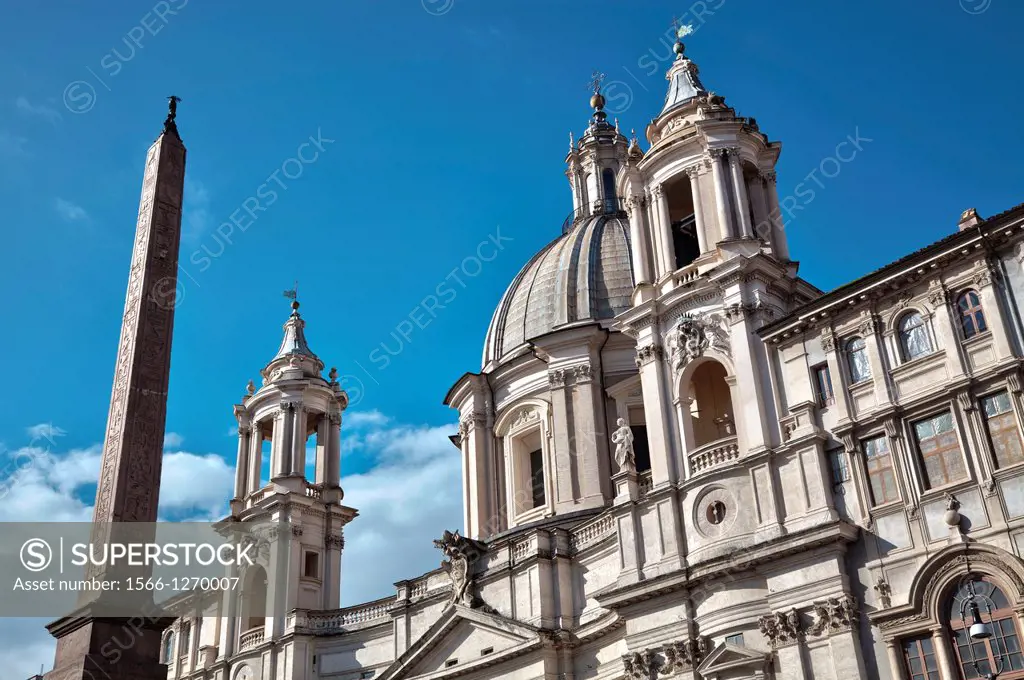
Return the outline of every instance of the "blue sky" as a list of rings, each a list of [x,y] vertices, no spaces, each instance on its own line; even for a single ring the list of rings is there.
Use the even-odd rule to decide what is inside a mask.
[[[405,507],[424,484],[458,487],[457,454],[443,439],[455,417],[440,402],[451,383],[466,370],[478,370],[485,327],[502,291],[530,256],[556,235],[572,204],[563,164],[570,129],[579,134],[589,118],[587,82],[594,68],[608,73],[609,108],[625,130],[644,128],[664,101],[671,17],[694,21],[698,32],[686,41],[705,83],[784,146],[778,169],[780,195],[798,197],[786,232],[803,276],[827,290],[953,231],[960,212],[971,206],[988,216],[1024,200],[1017,33],[1024,7],[1009,0],[938,0],[923,11],[921,2],[784,4],[734,0],[683,2],[414,0],[278,3],[250,0],[82,3],[67,1],[21,4],[0,26],[0,189],[4,237],[0,269],[0,351],[13,365],[0,398],[0,438],[8,459],[31,441],[30,427],[52,422],[54,464],[40,482],[63,493],[59,466],[95,462],[105,423],[145,152],[160,128],[167,94],[180,95],[179,128],[189,150],[180,303],[176,319],[168,418],[169,452],[191,457],[174,460],[222,475],[234,456],[231,407],[275,351],[289,310],[281,293],[297,279],[309,341],[328,366],[337,365],[355,401],[343,462],[349,501],[363,510],[367,554],[380,547],[388,531],[416,531]],[[278,172],[275,203],[224,238],[223,226]],[[449,501],[419,519],[429,534],[459,523],[460,510]],[[850,162],[827,163],[850,135],[865,141]],[[91,489],[87,470],[66,497],[86,511]],[[320,145],[315,161],[295,164],[297,148],[312,137]],[[348,596],[386,593],[387,573]],[[401,465],[427,460],[434,474],[417,477]],[[204,507],[209,497],[179,499],[181,512]],[[444,302],[431,317],[419,306],[431,294]],[[391,524],[375,525],[367,508],[389,514]],[[398,475],[405,481],[389,490],[380,480]]]

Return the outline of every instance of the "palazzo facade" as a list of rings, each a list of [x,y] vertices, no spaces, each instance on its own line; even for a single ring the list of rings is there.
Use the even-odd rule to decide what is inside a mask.
[[[464,526],[457,533],[438,528],[441,569],[396,583],[393,596],[339,609],[343,527],[358,514],[340,502],[340,441],[347,396],[308,345],[296,306],[280,350],[235,411],[239,424],[238,473],[229,522],[288,521],[293,536],[286,553],[267,555],[293,566],[285,582],[256,567],[242,574],[242,596],[206,593],[176,601],[180,617],[163,638],[168,677],[195,680],[376,680],[511,678],[519,680],[832,679],[954,680],[999,672],[1001,678],[1024,677],[1024,453],[1022,421],[1024,206],[983,220],[973,209],[935,229],[941,240],[827,294],[800,278],[786,242],[774,168],[782,147],[705,86],[680,42],[663,109],[646,129],[647,149],[608,121],[602,95],[594,94],[592,119],[565,159],[574,208],[554,240],[525,264],[500,301],[487,332],[481,370],[461,376],[445,399],[460,415],[455,441],[463,463]],[[306,479],[306,446],[316,441],[315,479]],[[270,455],[271,480],[264,486],[259,475],[263,453]],[[988,637],[969,637],[971,624],[981,624]]]

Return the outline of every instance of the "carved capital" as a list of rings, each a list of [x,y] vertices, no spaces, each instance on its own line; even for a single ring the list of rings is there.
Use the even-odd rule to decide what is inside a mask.
[[[965,412],[968,412],[976,410],[976,405],[972,397],[968,391],[964,390],[965,391],[958,392],[956,396],[960,409]]]
[[[696,164],[688,167],[683,170],[690,179],[694,179],[698,177],[703,173],[706,166],[701,161]]]
[[[638,368],[662,358],[663,354],[662,346],[655,344],[644,345],[636,349],[637,355],[635,361]]]
[[[555,369],[548,372],[549,384],[552,388],[564,387],[566,383],[566,372],[562,369]]]
[[[859,612],[857,600],[847,593],[837,597],[815,602],[812,605],[812,623],[807,630],[807,634],[818,636],[848,630],[857,624]]]
[[[775,171],[766,171],[762,172],[759,172],[758,177],[763,181],[772,185],[776,184],[777,176]]]
[[[765,637],[773,649],[782,646],[798,642],[801,632],[801,625],[799,613],[796,609],[792,609],[787,612],[775,612],[758,618],[758,625],[761,632]]]
[[[829,329],[824,329],[820,337],[822,350],[827,353],[831,353],[835,351],[836,345],[836,335]]]
[[[590,364],[582,364],[574,367],[573,374],[575,380],[577,384],[590,382],[592,379],[592,370]]]
[[[934,282],[929,290],[928,295],[928,302],[934,307],[939,308],[945,306],[949,301],[949,291],[941,284]]]
[[[872,314],[868,314],[860,323],[857,330],[860,335],[867,336],[877,333],[880,328],[880,323],[877,317]]]

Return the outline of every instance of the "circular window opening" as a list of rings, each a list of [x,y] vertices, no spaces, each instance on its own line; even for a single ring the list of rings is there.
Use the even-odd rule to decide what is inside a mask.
[[[726,507],[724,503],[716,500],[711,503],[707,506],[706,513],[707,521],[713,525],[717,525],[722,523],[726,516]]]

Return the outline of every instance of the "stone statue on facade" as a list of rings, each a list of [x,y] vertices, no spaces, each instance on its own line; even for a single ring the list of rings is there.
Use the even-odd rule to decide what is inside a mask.
[[[615,452],[615,459],[620,471],[635,471],[635,454],[633,445],[634,437],[631,429],[623,418],[617,419],[617,428],[612,436],[612,442],[616,445]]]
[[[449,576],[452,582],[452,592],[450,603],[463,605],[469,607],[476,607],[479,603],[472,593],[472,582],[470,571],[471,562],[477,558],[483,551],[481,544],[461,536],[458,531],[452,532],[445,530],[442,538],[434,541],[434,546],[442,551],[446,559],[442,561],[441,567]]]

